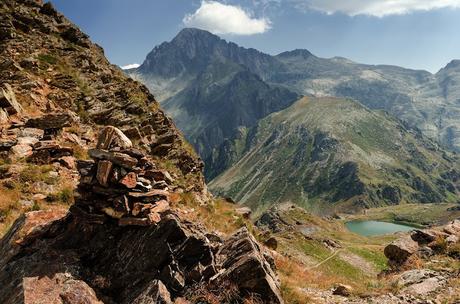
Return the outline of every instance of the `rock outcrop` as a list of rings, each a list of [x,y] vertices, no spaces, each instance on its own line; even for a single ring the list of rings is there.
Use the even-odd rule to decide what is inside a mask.
[[[410,236],[404,236],[394,241],[385,247],[384,253],[392,265],[398,267],[406,262],[412,256],[416,255],[422,258],[428,257],[436,253],[445,253],[452,246],[458,243],[460,238],[460,220],[454,220],[446,225],[422,230],[415,230],[411,232]]]
[[[114,125],[120,129],[144,151],[173,163],[189,178],[195,178],[197,191],[205,189],[201,171],[203,166],[201,161],[188,146],[170,118],[165,115],[152,95],[146,87],[128,77],[117,67],[109,63],[100,47],[90,41],[89,37],[60,13],[56,11],[51,3],[44,4],[40,1],[27,1],[7,0],[0,3],[0,83],[0,125],[2,126],[1,139],[16,138],[8,133],[20,128],[34,128],[44,130],[44,137],[51,136],[62,138],[60,131],[65,127],[72,127],[79,140],[93,139],[87,134],[79,134],[80,129],[85,126],[96,130],[99,126]],[[12,150],[20,157],[30,156],[31,149],[21,144]]]
[[[172,178],[168,172],[156,170],[154,159],[131,147],[130,142],[121,131],[113,127],[106,127],[101,133],[97,146],[103,148],[90,151],[93,160],[78,162],[81,178],[74,204],[68,213],[39,211],[26,214],[18,220],[1,242],[0,277],[0,303],[59,303],[59,298],[66,303],[169,303],[182,296],[192,297],[194,291],[206,289],[211,293],[228,284],[236,287],[235,298],[240,299],[255,295],[265,303],[283,303],[272,257],[251,235],[244,227],[225,240],[216,235],[211,239],[203,228],[182,218],[170,203],[169,198],[173,188],[169,184]]]
[[[401,238],[396,240],[384,248],[384,252],[385,256],[391,261],[397,262],[399,264],[404,262],[419,249],[418,243],[413,240],[408,236]]]
[[[208,196],[202,173],[203,164],[145,86],[129,78],[118,68],[107,61],[101,48],[90,41],[89,37],[53,8],[52,4],[37,0],[8,0],[0,2],[0,157],[5,165],[1,167],[1,185],[7,187],[26,187],[31,193],[21,193],[21,204],[29,206],[27,210],[41,208],[29,199],[44,200],[53,186],[36,178],[69,182],[68,191],[59,193],[61,197],[71,196],[69,211],[59,211],[55,205],[51,210],[28,212],[16,221],[0,243],[0,303],[174,303],[186,303],[200,292],[217,293],[222,286],[236,286],[234,297],[239,300],[255,295],[266,303],[282,303],[271,256],[243,229],[227,239],[208,233],[201,225],[185,220],[170,196],[180,198],[182,194],[203,198],[204,205]],[[247,269],[248,265],[258,271],[252,277],[239,269]],[[75,193],[71,192],[74,180],[80,182]],[[4,222],[4,214],[0,212],[0,222]],[[42,189],[37,194],[32,188]]]

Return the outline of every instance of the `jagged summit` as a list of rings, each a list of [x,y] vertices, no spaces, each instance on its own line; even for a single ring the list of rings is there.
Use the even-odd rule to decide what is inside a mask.
[[[199,73],[209,65],[216,61],[220,62],[229,61],[245,65],[253,72],[258,74],[268,66],[272,64],[276,64],[274,59],[269,55],[265,54],[254,49],[249,49],[241,47],[232,42],[228,42],[216,35],[204,30],[193,28],[185,28],[178,33],[170,42],[165,42],[153,49],[147,56],[145,62],[136,70],[146,77],[155,77],[170,78],[179,76],[185,78],[190,77]]]
[[[211,39],[216,41],[223,40],[218,36],[208,31],[202,29],[196,28],[185,28],[180,31],[179,32],[171,42],[176,42],[181,40],[198,39]]]
[[[296,57],[300,57],[304,59],[306,59],[312,56],[314,56],[311,52],[305,49],[295,49],[295,50],[283,52],[275,56],[278,57],[283,58]]]

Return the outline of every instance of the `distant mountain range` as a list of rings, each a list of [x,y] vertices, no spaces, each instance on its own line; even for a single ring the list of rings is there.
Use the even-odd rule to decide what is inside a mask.
[[[367,206],[405,202],[436,202],[454,199],[456,178],[443,178],[440,174],[456,175],[460,169],[457,160],[442,148],[460,152],[460,61],[453,61],[436,74],[393,66],[360,64],[338,57],[327,59],[317,57],[306,50],[296,50],[273,56],[251,49],[246,49],[203,30],[185,28],[170,42],[165,42],[153,49],[139,68],[127,71],[130,75],[146,84],[205,161],[205,174],[213,189],[223,194],[230,195],[247,204],[270,204],[285,200],[293,200],[302,205],[309,205],[315,200],[345,204],[352,202],[354,206]],[[260,193],[261,187],[273,187],[275,181],[281,188],[271,192],[271,199]],[[344,165],[349,180],[343,184],[340,170]],[[340,134],[328,126],[335,123],[343,127]],[[396,120],[384,113],[376,113],[369,110],[383,110],[394,116]],[[311,118],[310,111],[318,114],[322,120]],[[271,121],[275,117],[290,117],[283,121]],[[363,173],[364,167],[372,169],[366,178]],[[434,173],[428,175],[431,166],[437,167]],[[446,174],[448,167],[453,168],[454,174]],[[441,145],[440,147],[424,137],[425,135]],[[281,187],[288,182],[296,187]],[[310,96],[307,100],[297,101],[303,96]],[[413,184],[420,178],[422,186]],[[356,100],[364,106],[343,98]],[[296,117],[295,129],[291,117]],[[365,126],[353,125],[365,121]],[[317,97],[335,97],[322,100]],[[385,141],[385,145],[379,145],[379,140]]]

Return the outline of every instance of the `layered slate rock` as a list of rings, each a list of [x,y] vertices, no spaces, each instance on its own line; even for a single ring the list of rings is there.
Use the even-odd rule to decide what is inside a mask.
[[[213,278],[215,284],[222,284],[224,280],[228,280],[236,282],[238,289],[244,291],[253,292],[263,295],[272,300],[273,303],[281,303],[282,299],[278,287],[278,280],[273,268],[274,264],[273,259],[268,253],[263,251],[258,243],[250,233],[244,227],[226,241],[217,253],[217,260],[222,269],[219,275]]]
[[[183,175],[195,180],[197,191],[206,192],[202,172],[203,163],[188,146],[170,118],[166,116],[153,96],[146,87],[128,77],[116,66],[111,64],[105,57],[101,47],[91,42],[88,36],[56,10],[51,3],[40,1],[5,0],[0,3],[0,125],[9,132],[22,127],[43,129],[46,137],[51,136],[57,139],[64,139],[62,128],[72,128],[79,141],[92,141],[92,133],[85,130],[96,130],[101,126],[114,125],[126,132],[127,137],[135,141],[139,148],[152,156],[161,157],[171,162],[179,168]],[[25,148],[18,152],[22,155],[31,154]],[[6,132],[2,132],[1,139],[7,136]]]
[[[0,89],[0,107],[6,111],[6,113],[11,114],[9,115],[16,114],[22,112],[22,106],[17,102],[15,94],[12,88],[9,84],[5,84],[4,86],[5,87]]]
[[[177,298],[188,295],[203,287],[212,290],[213,286],[238,286],[238,299],[255,295],[265,303],[283,303],[272,257],[250,234],[244,227],[226,240],[206,232],[202,227],[181,218],[169,202],[171,191],[168,186],[170,174],[156,169],[153,161],[141,152],[132,148],[126,148],[127,141],[117,141],[125,135],[119,130],[108,127],[101,132],[97,146],[107,148],[103,153],[92,154],[93,160],[79,162],[78,167],[81,177],[75,198],[75,203],[67,214],[40,211],[27,214],[17,221],[0,243],[0,284],[5,287],[0,289],[0,303],[55,303],[53,299],[64,298],[67,303],[171,303]],[[160,189],[155,188],[158,182],[165,188]],[[162,181],[158,178],[169,177]]]

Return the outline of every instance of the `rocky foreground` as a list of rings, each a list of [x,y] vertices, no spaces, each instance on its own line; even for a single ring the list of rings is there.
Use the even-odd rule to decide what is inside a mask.
[[[120,131],[113,127],[107,127],[101,133],[96,149],[90,151],[92,160],[78,162],[81,176],[75,203],[68,213],[39,211],[28,213],[18,219],[0,243],[0,303],[192,303],[187,301],[213,297],[223,302],[240,301],[246,298],[255,298],[265,303],[282,303],[273,258],[254,238],[245,228],[224,239],[195,224],[182,219],[169,200],[170,191],[168,185],[171,179],[168,172],[156,170],[155,161],[140,151],[133,148],[130,140]]]
[[[198,200],[205,205],[210,202],[202,174],[202,163],[158,104],[147,88],[129,78],[117,67],[109,63],[100,47],[48,3],[38,0],[6,0],[0,2],[0,227],[6,233],[0,243],[0,303],[192,303],[212,299],[215,303],[257,298],[266,303],[282,303],[273,259],[245,228],[225,237],[210,232],[195,222],[189,222],[178,208],[182,195]],[[22,216],[13,223],[14,218],[25,212]]]

